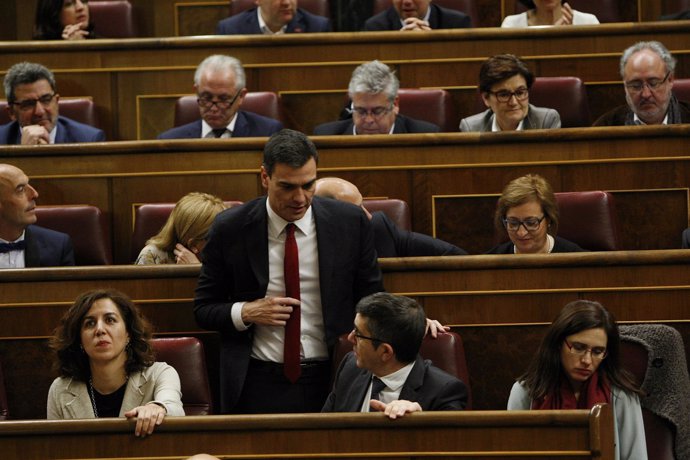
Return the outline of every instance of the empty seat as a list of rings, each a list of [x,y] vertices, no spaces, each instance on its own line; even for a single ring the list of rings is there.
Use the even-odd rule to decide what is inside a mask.
[[[133,15],[132,5],[127,0],[111,0],[107,1],[91,1],[88,3],[90,16],[94,26],[94,31],[97,37],[102,38],[129,38],[136,37],[137,33]]]
[[[174,368],[180,377],[183,407],[186,415],[208,415],[213,414],[213,401],[207,372],[206,361],[203,344],[196,337],[177,337],[173,338],[160,338],[152,339],[151,343],[156,355],[156,360],[165,362]]]
[[[621,14],[618,0],[567,0],[573,9],[587,13],[594,14],[601,23],[614,22],[621,22]],[[524,12],[528,9],[518,0],[514,0],[516,13]]]
[[[76,265],[107,265],[112,264],[112,253],[109,229],[104,215],[98,207],[87,205],[65,205],[63,206],[38,206],[36,210],[37,220],[36,224],[43,227],[68,234],[71,238],[73,245]]]
[[[579,78],[575,77],[536,77],[530,92],[529,101],[535,106],[551,108],[556,110],[559,114],[561,119],[562,127],[584,127],[591,126],[589,105],[585,86]]]
[[[442,132],[456,132],[458,128],[459,119],[453,99],[449,92],[439,89],[400,89],[398,93],[399,97],[399,101],[400,113],[409,117],[426,121],[433,123],[439,126]]]
[[[272,92],[248,92],[244,98],[240,107],[241,110],[251,112],[281,121],[279,101],[278,96]],[[189,95],[179,98],[175,106],[175,112],[174,125],[175,127],[196,121],[201,118],[196,96]]]
[[[370,213],[381,211],[385,213],[400,229],[411,231],[411,218],[409,206],[405,201],[397,199],[374,199],[370,200],[364,200],[362,204]]]
[[[577,244],[586,249],[593,251],[606,251],[619,250],[619,241],[617,217],[613,195],[603,191],[588,191],[584,192],[575,192],[555,193],[560,215],[558,230],[558,235]]]
[[[59,114],[79,122],[95,127],[99,127],[94,103],[89,96],[84,98],[61,98],[58,103]],[[11,121],[7,112],[7,100],[0,100],[0,124],[4,124]]]
[[[328,0],[299,0],[298,7],[303,9],[313,14],[326,17],[330,17],[330,8]],[[230,16],[232,16],[256,6],[255,0],[230,0]]]
[[[445,8],[457,10],[462,12],[469,16],[472,22],[472,27],[479,27],[479,18],[475,4],[475,0],[434,0],[434,3]],[[392,4],[392,0],[374,0],[374,14],[377,14],[389,8]]]
[[[459,335],[454,332],[439,334],[435,339],[428,335],[425,336],[419,354],[425,359],[431,360],[435,366],[456,377],[462,381],[466,385],[468,393],[468,397],[466,409],[471,409],[472,405],[472,395],[469,374],[467,366],[463,341]],[[334,378],[337,370],[342,360],[348,352],[352,351],[352,343],[347,339],[348,335],[341,335],[338,340],[333,356],[333,360],[332,377]]]
[[[690,79],[675,79],[673,85],[673,92],[678,100],[690,103]]]

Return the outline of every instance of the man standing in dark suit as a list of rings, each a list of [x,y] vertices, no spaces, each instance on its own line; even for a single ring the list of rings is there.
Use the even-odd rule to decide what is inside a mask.
[[[352,102],[349,110],[353,118],[318,125],[314,130],[314,135],[360,135],[383,134],[423,133],[439,132],[440,128],[434,124],[409,118],[399,114],[399,100],[398,96],[399,82],[393,71],[385,63],[376,60],[359,65],[353,72],[347,91]]]
[[[297,0],[254,0],[258,8],[253,8],[220,21],[216,29],[216,34],[223,35],[252,34],[260,34],[269,35],[289,33],[331,32],[331,26],[328,18],[312,14],[302,9],[297,8]]]
[[[16,268],[54,266],[71,266],[75,264],[71,240],[68,235],[34,225],[36,218],[35,210],[38,193],[29,183],[29,179],[22,170],[8,164],[0,164],[0,268]]]
[[[0,144],[5,145],[11,144],[36,145],[63,143],[97,142],[105,141],[105,136],[102,130],[83,124],[59,115],[58,103],[60,97],[56,90],[55,78],[50,70],[40,64],[25,62],[13,65],[8,71],[4,79],[4,88],[8,104],[7,109],[11,122],[0,126]]]
[[[357,305],[353,329],[347,338],[353,345],[353,351],[344,358],[338,369],[333,388],[321,412],[359,412],[382,411],[391,419],[403,416],[407,413],[421,411],[463,410],[467,403],[467,389],[464,383],[432,365],[430,361],[424,361],[418,354],[423,340],[425,327],[425,314],[420,305],[412,299],[381,292],[365,297]]]
[[[372,223],[375,239],[375,246],[378,257],[403,257],[428,256],[467,255],[466,251],[456,246],[439,239],[426,235],[401,229],[383,212],[370,213],[363,205],[363,198],[357,187],[346,180],[334,177],[328,177],[317,180],[315,194],[322,197],[335,199],[353,204],[362,208]]]
[[[208,57],[197,67],[194,78],[194,89],[197,94],[200,116],[199,120],[168,130],[159,135],[159,139],[221,138],[240,137],[267,137],[282,129],[282,125],[279,121],[253,113],[239,110],[241,104],[247,92],[245,74],[241,62],[233,57],[222,55],[213,55]]]
[[[445,29],[468,28],[472,26],[470,17],[462,12],[441,7],[431,3],[432,0],[393,0],[393,6],[367,20],[364,27],[366,31],[403,31],[426,30]]]

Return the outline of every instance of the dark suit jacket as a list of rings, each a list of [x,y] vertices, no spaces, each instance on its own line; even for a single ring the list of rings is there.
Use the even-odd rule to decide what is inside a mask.
[[[236,125],[231,137],[268,137],[282,129],[283,125],[279,121],[250,112],[238,111]],[[200,119],[195,121],[181,126],[175,127],[160,134],[157,139],[186,139],[201,138],[202,126],[202,120]]]
[[[217,25],[216,30],[216,34],[221,35],[251,34],[262,34],[258,21],[256,8],[253,8],[222,20]],[[324,17],[312,14],[302,9],[298,8],[293,18],[287,26],[286,33],[297,33],[330,32],[331,28],[329,19]]]
[[[201,328],[219,331],[221,339],[221,412],[226,413],[233,411],[244,385],[252,344],[253,327],[239,333],[233,325],[230,312],[233,302],[254,300],[265,297],[268,284],[268,220],[266,208],[266,197],[260,197],[241,206],[229,209],[219,214],[212,225],[204,252],[204,260],[195,294],[195,317]],[[381,274],[377,262],[370,222],[362,210],[353,205],[315,196],[311,204],[316,225],[321,299],[327,344],[332,347],[339,335],[351,331],[357,302],[364,296],[383,290]]]
[[[684,249],[690,249],[690,228],[685,230],[684,230],[682,234],[682,246],[680,246]]]
[[[441,131],[437,125],[424,121],[409,118],[399,114],[396,118],[393,134],[416,133],[435,133]],[[314,130],[314,135],[352,135],[354,124],[351,118],[350,119],[336,121],[320,124]]]
[[[70,119],[59,115],[57,123],[57,130],[55,144],[64,143],[73,143],[96,142],[105,141],[105,135],[103,131],[93,127]],[[0,126],[0,145],[20,144],[20,132],[18,122],[14,121]]]
[[[66,234],[48,229],[35,225],[29,225],[25,231],[25,239],[26,243],[25,256],[25,264],[27,268],[32,267],[63,266],[74,266],[75,262],[72,244],[70,237]]]
[[[427,256],[467,255],[467,252],[456,246],[439,239],[433,238],[427,235],[401,229],[384,213],[379,211],[372,213],[372,225],[374,230],[375,240],[375,245],[378,257],[404,257]]]
[[[632,112],[627,104],[618,107],[606,113],[600,117],[594,122],[593,126],[624,126],[629,117],[632,117]],[[681,124],[690,123],[690,104],[682,101],[678,101],[681,120]]]
[[[439,29],[444,29],[467,28],[472,27],[471,22],[471,18],[467,15],[459,11],[441,7],[433,3],[428,6],[431,8],[429,23],[432,30]],[[399,14],[392,5],[390,8],[368,19],[365,23],[364,30],[369,31],[396,31],[401,29],[401,20]]]
[[[409,375],[400,392],[399,399],[406,400],[419,403],[423,411],[462,410],[467,406],[467,389],[464,383],[455,377],[433,366],[430,361],[417,357],[415,363]],[[371,372],[357,367],[354,353],[350,352],[343,360],[337,372],[333,389],[321,412],[359,412],[364,401],[372,376]]]
[[[554,246],[551,253],[583,252],[587,252],[587,250],[582,248],[577,244],[555,235],[554,240]],[[487,254],[514,254],[514,245],[511,241],[507,241],[496,246],[487,252]]]

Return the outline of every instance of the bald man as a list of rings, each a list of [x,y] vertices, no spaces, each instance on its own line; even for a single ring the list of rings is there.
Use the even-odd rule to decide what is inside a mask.
[[[422,234],[401,229],[383,212],[369,213],[363,205],[363,198],[357,187],[346,180],[334,177],[329,177],[316,180],[316,195],[350,203],[361,207],[372,223],[375,236],[375,246],[378,257],[444,256],[451,255],[467,255],[466,251],[456,246],[441,240]]]

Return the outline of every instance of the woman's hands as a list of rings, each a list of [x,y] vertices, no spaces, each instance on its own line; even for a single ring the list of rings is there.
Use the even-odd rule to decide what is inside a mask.
[[[128,419],[135,418],[137,419],[135,430],[135,436],[139,436],[144,437],[152,434],[156,426],[162,424],[166,414],[166,409],[157,403],[149,403],[143,406],[139,406],[132,409],[124,414]]]
[[[89,31],[85,29],[87,29],[89,23],[83,22],[79,22],[81,23],[71,24],[64,27],[62,34],[62,38],[65,40],[78,40],[85,39],[89,35]]]
[[[173,251],[176,258],[176,264],[196,264],[201,263],[197,255],[197,253],[181,244],[177,243],[175,248]]]

